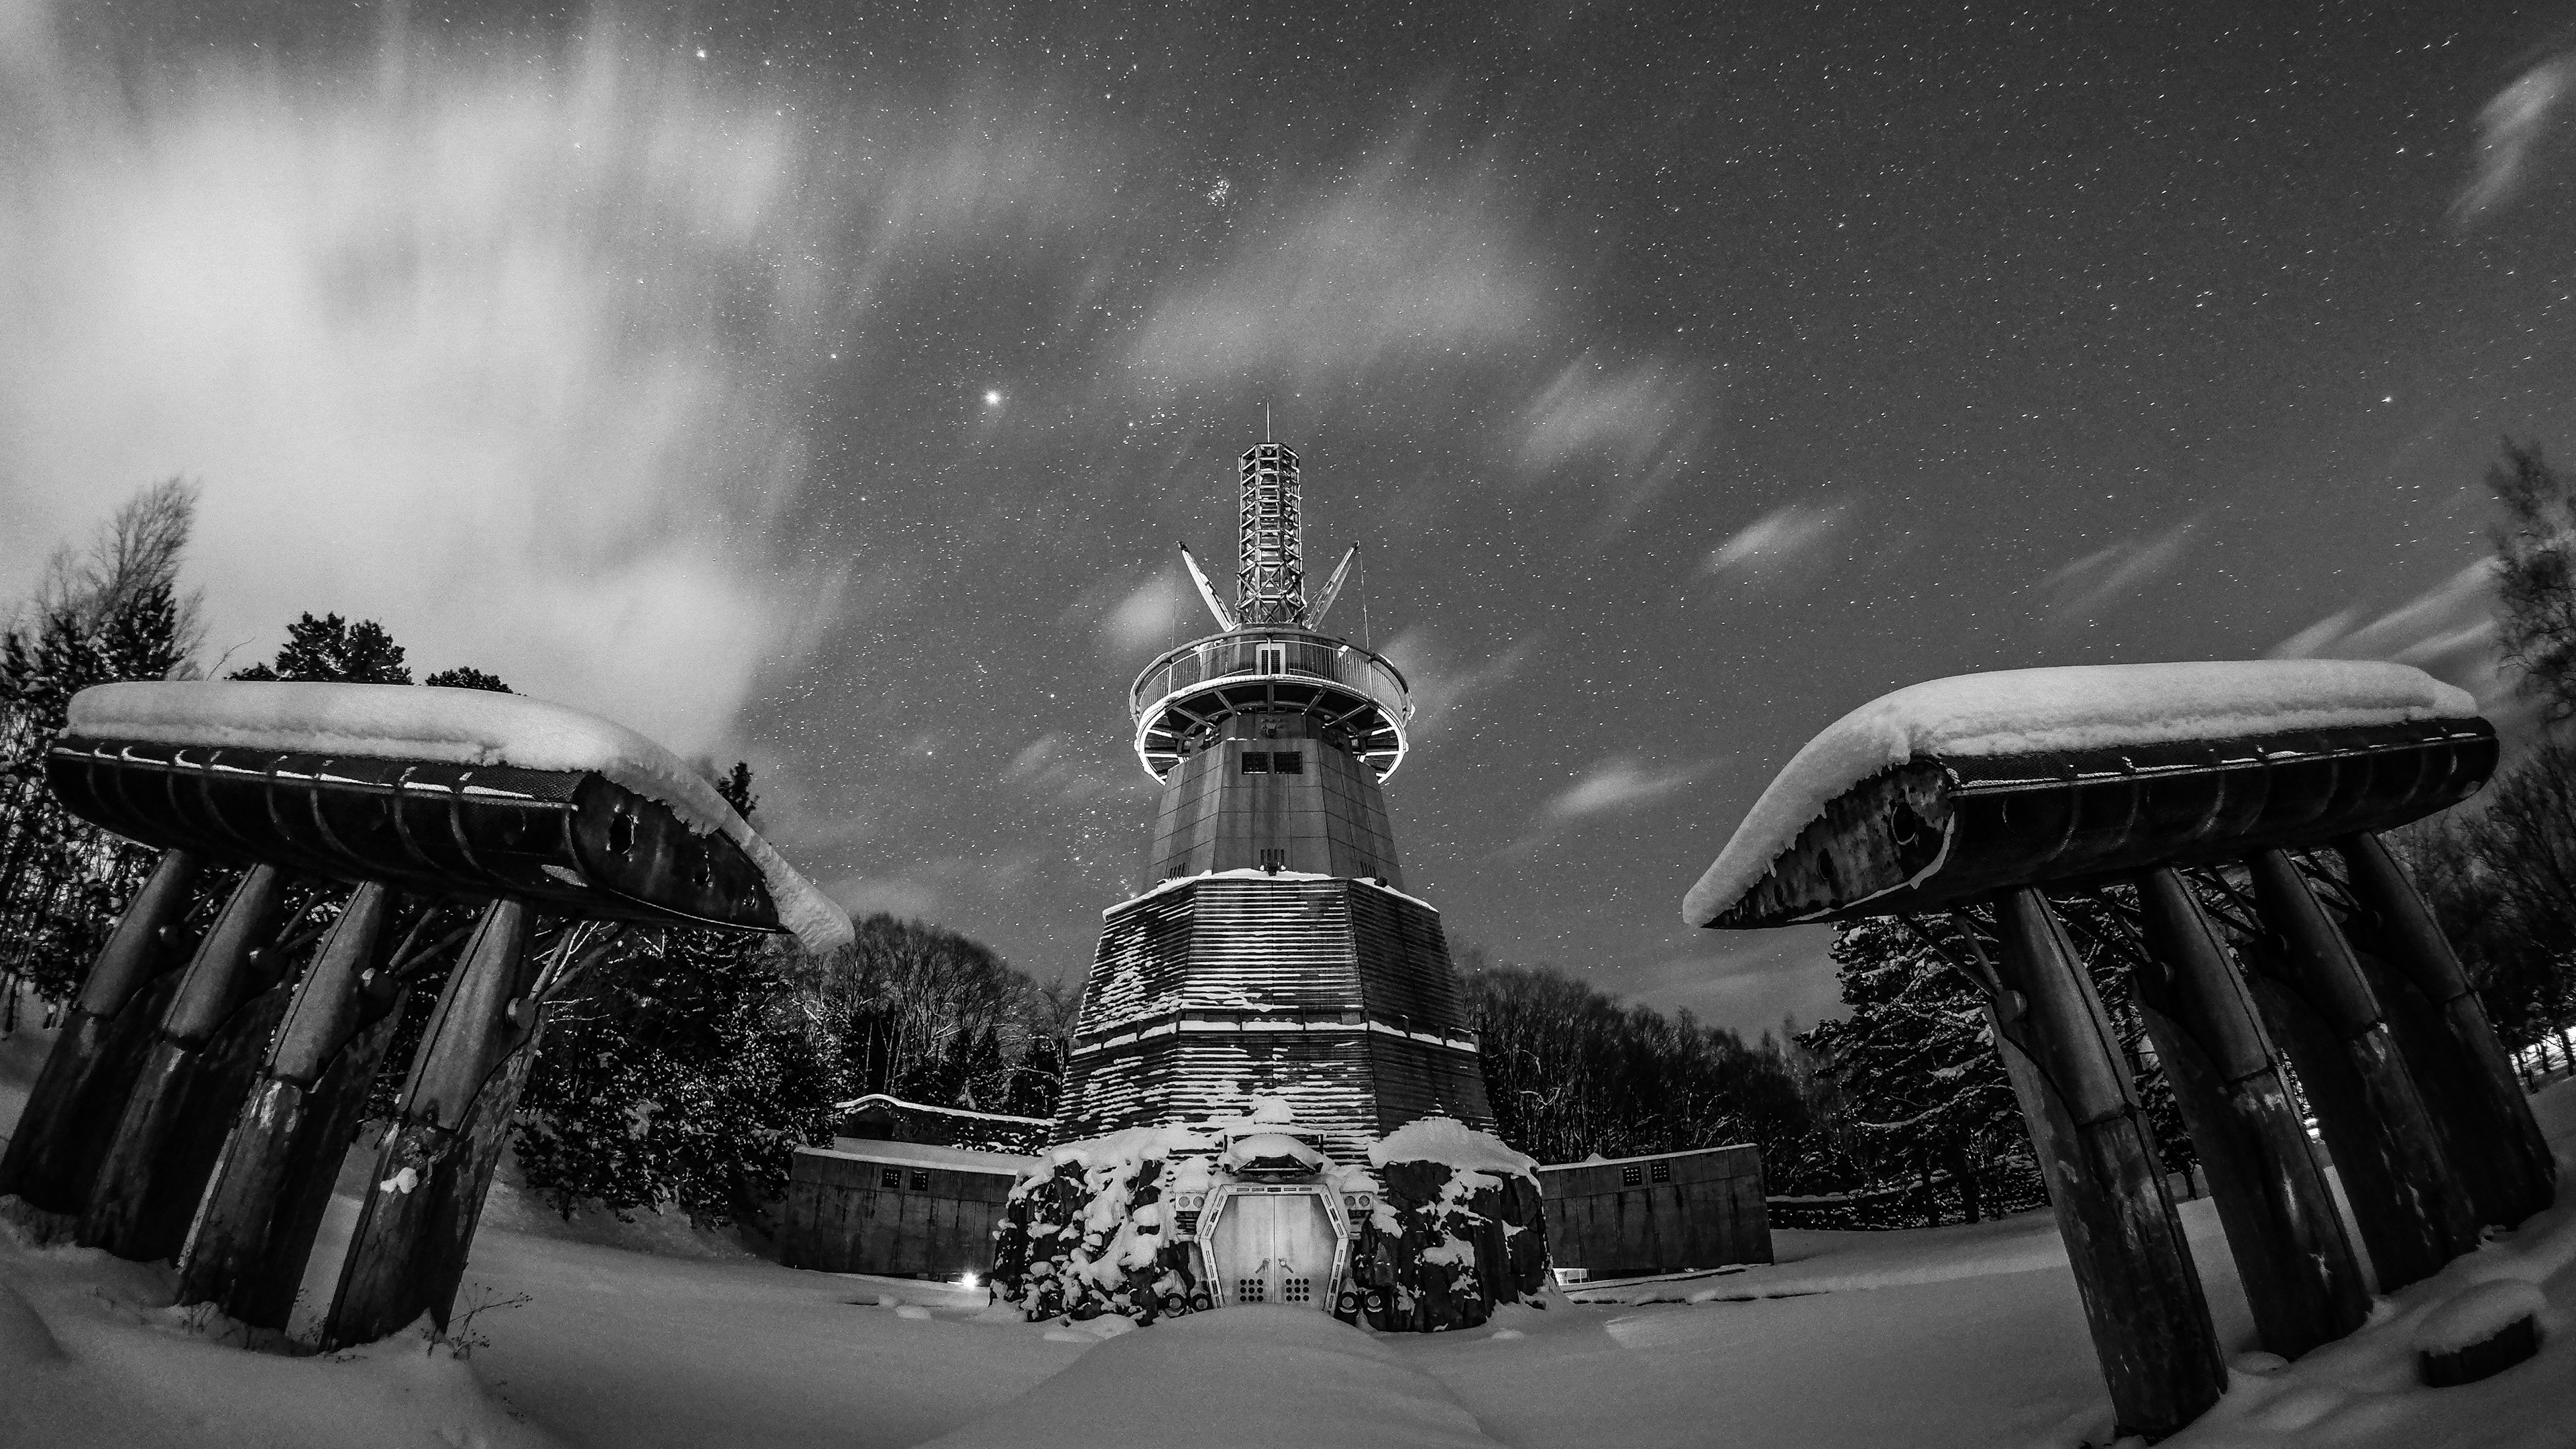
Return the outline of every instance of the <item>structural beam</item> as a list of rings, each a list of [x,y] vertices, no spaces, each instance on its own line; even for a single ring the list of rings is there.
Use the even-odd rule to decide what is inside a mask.
[[[277,960],[275,937],[286,879],[276,866],[250,866],[182,975],[109,1144],[78,1232],[80,1242],[138,1262],[172,1258],[179,1252],[228,1127],[287,998],[283,988],[271,988],[286,963]]]
[[[203,859],[189,851],[166,850],[137,895],[130,901],[88,974],[22,1110],[18,1127],[0,1161],[0,1193],[14,1193],[43,1211],[76,1215],[86,1210],[100,1160],[121,1116],[177,968],[186,960],[183,923]]]
[[[434,1009],[407,1079],[396,1122],[381,1145],[323,1334],[325,1350],[379,1339],[427,1313],[443,1332],[512,1110],[535,1053],[541,1006],[531,996],[539,964],[528,949],[534,914],[526,903],[504,898],[486,909]]]
[[[177,1303],[217,1302],[234,1318],[263,1327],[284,1329],[341,1160],[376,1070],[398,1021],[401,990],[372,971],[394,895],[384,884],[371,882],[357,888],[298,983],[255,1083],[233,1121],[180,1259]]]
[[[2022,887],[1999,894],[1994,903],[2001,950],[1992,1012],[1998,1044],[2032,1134],[2121,1432],[2155,1439],[2176,1432],[2216,1402],[2225,1387],[2224,1363],[2188,1246],[2166,1192],[2159,1161],[2110,1023],[2056,916],[2037,888]]]
[[[2477,1244],[2477,1218],[2426,1104],[2392,1037],[2383,1008],[2343,936],[2334,926],[2294,864],[2280,850],[2267,850],[2247,859],[2266,940],[2248,953],[2253,993],[2275,1038],[2287,1049],[2334,1162],[2383,1294],[2425,1278]]]
[[[2376,836],[2363,832],[2338,841],[2334,849],[2345,863],[2357,911],[2343,922],[2360,964],[2386,1007],[2395,1037],[2481,1221],[2512,1227],[2553,1203],[2557,1166],[2510,1064],[2455,954],[2412,884]]]
[[[2137,888],[2147,955],[2132,974],[2133,994],[2210,1182],[2211,1192],[2264,1348],[2290,1359],[2351,1332],[2365,1320],[2370,1300],[2365,1279],[2252,1000],[2218,932],[2184,882],[2168,867],[2138,876]]]

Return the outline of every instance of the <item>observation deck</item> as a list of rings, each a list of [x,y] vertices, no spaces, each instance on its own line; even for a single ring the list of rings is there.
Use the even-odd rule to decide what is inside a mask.
[[[1381,782],[1396,770],[1408,748],[1405,727],[1414,713],[1406,679],[1391,663],[1371,650],[1301,629],[1252,627],[1197,639],[1155,659],[1130,687],[1136,750],[1142,764],[1157,780],[1167,779],[1186,755],[1218,739],[1222,722],[1237,714],[1286,713],[1314,716],[1319,737],[1348,749]]]

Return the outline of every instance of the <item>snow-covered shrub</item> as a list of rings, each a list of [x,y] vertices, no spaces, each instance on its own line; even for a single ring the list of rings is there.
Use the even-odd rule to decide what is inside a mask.
[[[1162,1202],[1171,1193],[1206,1190],[1213,1185],[1214,1139],[1182,1129],[1139,1128],[1053,1149],[1015,1184],[996,1229],[991,1284],[998,1300],[1019,1308],[1032,1321],[1060,1316],[1088,1319],[1112,1312],[1150,1324],[1172,1305],[1186,1302],[1197,1287],[1189,1253]]]
[[[1435,1116],[1408,1124],[1370,1148],[1371,1165],[1379,1186],[1376,1204],[1355,1245],[1350,1282],[1367,1296],[1365,1311],[1372,1325],[1384,1331],[1436,1331],[1481,1325],[1495,1307],[1537,1292],[1545,1281],[1546,1257],[1542,1198],[1533,1160],[1453,1119]]]
[[[1141,1128],[1055,1148],[1014,1187],[996,1231],[991,1283],[997,1296],[1033,1320],[1117,1313],[1143,1323],[1206,1301],[1197,1279],[1200,1264],[1166,1204],[1178,1194],[1202,1194],[1236,1180],[1237,1161],[1316,1156],[1319,1180],[1337,1194],[1373,1194],[1376,1206],[1357,1224],[1346,1285],[1362,1296],[1360,1315],[1382,1331],[1432,1331],[1482,1324],[1495,1306],[1537,1292],[1545,1278],[1545,1240],[1540,1192],[1532,1160],[1450,1118],[1433,1118],[1407,1125],[1372,1148],[1370,1164],[1332,1164],[1305,1147],[1292,1154],[1280,1146],[1282,1117],[1258,1103],[1250,1116],[1197,1130]]]

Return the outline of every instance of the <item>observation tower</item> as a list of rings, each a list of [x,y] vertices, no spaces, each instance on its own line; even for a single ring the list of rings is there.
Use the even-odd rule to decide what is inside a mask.
[[[1380,654],[1320,631],[1357,552],[1347,553],[1313,601],[1306,596],[1298,457],[1288,446],[1268,441],[1241,454],[1239,560],[1234,603],[1224,603],[1186,546],[1182,557],[1220,631],[1162,654],[1132,684],[1130,702],[1138,760],[1164,786],[1139,895],[1108,909],[1072,1049],[1055,1141],[1081,1140],[1125,1128],[1193,1123],[1239,1115],[1256,1095],[1282,1098],[1331,1155],[1352,1162],[1378,1135],[1435,1113],[1490,1130],[1491,1111],[1437,910],[1405,893],[1381,787],[1404,759],[1412,707],[1404,675]]]

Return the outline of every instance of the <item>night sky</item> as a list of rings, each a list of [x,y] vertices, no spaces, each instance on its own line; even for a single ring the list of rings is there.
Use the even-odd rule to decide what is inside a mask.
[[[740,6],[537,13],[465,7],[0,4],[0,587],[23,594],[52,546],[155,477],[198,478],[209,663],[266,656],[301,609],[382,619],[425,671],[465,662],[759,774],[764,828],[847,905],[924,916],[986,940],[1040,977],[1084,970],[1102,910],[1136,888],[1154,792],[1126,746],[1125,687],[1152,654],[1207,629],[1173,545],[1231,561],[1234,455],[1274,426],[1303,456],[1312,567],[1362,541],[1367,564],[1330,623],[1391,655],[1417,682],[1416,750],[1388,788],[1409,887],[1444,910],[1451,939],[1749,1030],[1834,1009],[1821,929],[1738,938],[1684,928],[1678,901],[1779,764],[1843,711],[1907,682],[1983,668],[2315,653],[2402,658],[2502,698],[2483,631],[2484,468],[2505,433],[2575,453],[2576,8],[2432,5],[1416,7]]]

